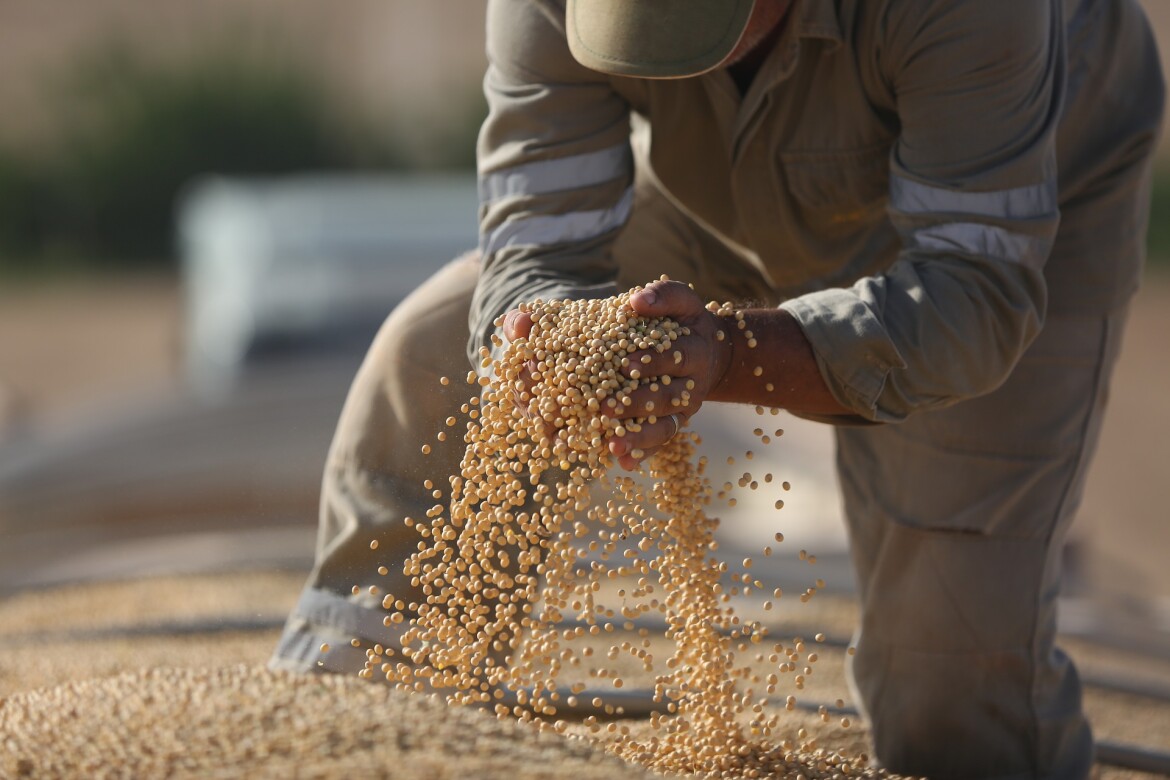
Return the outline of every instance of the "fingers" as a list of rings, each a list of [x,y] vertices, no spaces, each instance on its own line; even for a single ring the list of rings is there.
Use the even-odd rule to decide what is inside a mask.
[[[505,314],[502,326],[503,335],[509,341],[513,341],[519,338],[527,338],[531,331],[532,323],[531,314],[517,310],[511,310]],[[520,378],[525,388],[531,390],[535,384],[531,374],[536,370],[537,364],[535,360],[529,360],[526,365],[526,370],[521,374]]]
[[[600,410],[603,416],[619,419],[627,419],[654,416],[662,416],[673,413],[690,415],[697,411],[696,399],[684,380],[678,380],[667,385],[657,382],[644,385],[632,392],[619,397],[606,399]]]
[[[620,369],[628,377],[642,380],[634,391],[602,404],[601,415],[622,420],[638,418],[645,422],[624,428],[623,435],[611,437],[606,444],[623,469],[636,470],[644,459],[651,456],[676,434],[679,428],[702,404],[702,378],[709,370],[707,357],[711,351],[703,336],[702,318],[710,316],[703,302],[689,286],[679,282],[661,280],[652,283],[630,297],[630,306],[638,316],[649,318],[669,317],[686,325],[679,337],[662,353],[649,350],[629,355],[630,361]],[[506,313],[501,324],[502,335],[510,341],[529,337],[533,324],[530,313],[513,310]],[[518,378],[525,396],[534,387],[532,372],[537,368],[533,360]],[[700,330],[693,335],[689,330],[697,321]],[[692,376],[700,379],[698,389]]]
[[[511,310],[505,314],[505,316],[502,328],[504,336],[510,341],[514,340],[521,337],[527,337],[530,333],[532,325],[531,314],[517,310]]]
[[[677,378],[702,374],[708,370],[707,359],[710,350],[704,349],[704,342],[701,336],[694,334],[681,336],[667,349],[660,353],[653,350],[641,351],[629,355],[629,364],[621,369],[624,375],[634,378],[642,378],[668,376]]]
[[[624,435],[612,438],[608,443],[609,450],[617,459],[620,466],[627,470],[636,470],[644,459],[651,456],[667,442],[676,435],[681,427],[686,421],[686,417],[680,413],[657,418],[654,423],[643,423],[638,430],[627,430]]]
[[[691,377],[704,377],[708,369],[706,358],[708,353],[700,348],[700,339],[696,336],[682,336],[663,354],[652,351],[636,352],[629,356],[630,360],[621,370],[624,375],[641,380],[638,388],[631,392],[604,402],[601,411],[603,415],[619,418],[641,417],[685,411],[692,401],[692,397],[701,392],[695,387],[702,384]]]
[[[533,417],[531,392],[536,384],[532,374],[536,370],[537,364],[535,360],[529,360],[518,378],[520,383],[519,387],[514,388],[513,393],[517,406],[525,417]],[[512,310],[505,314],[501,329],[505,338],[510,342],[522,337],[529,337],[532,325],[530,313]]]
[[[675,319],[681,319],[696,315],[704,310],[704,303],[688,285],[675,281],[657,281],[648,285],[642,290],[632,295],[629,303],[636,313],[644,317],[671,317]]]

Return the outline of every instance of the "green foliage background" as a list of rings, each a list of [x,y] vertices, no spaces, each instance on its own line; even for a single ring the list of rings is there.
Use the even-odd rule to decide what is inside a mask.
[[[1149,232],[1148,233],[1149,263],[1161,270],[1170,270],[1170,163],[1163,163],[1156,168],[1153,184]]]
[[[204,174],[268,175],[307,170],[390,170],[414,167],[408,154],[386,129],[364,125],[351,110],[337,104],[303,65],[250,57],[225,44],[188,63],[165,66],[147,63],[117,46],[83,58],[52,97],[62,132],[36,157],[0,148],[0,270],[10,276],[92,268],[167,267],[173,263],[173,215],[177,198],[192,179]],[[427,164],[445,167],[474,166],[474,136],[483,112],[482,97],[469,95],[466,108],[454,122],[428,135]]]

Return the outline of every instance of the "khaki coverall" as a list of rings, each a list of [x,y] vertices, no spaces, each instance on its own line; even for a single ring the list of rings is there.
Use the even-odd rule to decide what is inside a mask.
[[[1074,513],[1097,436],[1128,303],[1139,283],[1148,215],[1149,157],[1161,120],[1163,93],[1157,56],[1145,19],[1134,0],[796,0],[786,29],[744,95],[725,71],[667,81],[611,77],[588,70],[572,59],[565,41],[562,1],[489,0],[487,93],[490,110],[479,141],[480,250],[447,266],[390,315],[353,384],[326,467],[317,564],[271,663],[290,670],[357,670],[365,658],[347,639],[395,643],[371,584],[402,594],[405,586],[374,572],[405,559],[418,538],[400,522],[434,503],[420,482],[457,472],[461,444],[433,437],[468,392],[459,382],[441,389],[438,376],[463,377],[478,345],[487,343],[493,318],[523,299],[606,295],[664,274],[689,282],[706,298],[782,306],[798,318],[832,394],[856,415],[836,429],[839,468],[863,612],[852,675],[883,766],[933,777],[1083,777],[1093,751],[1075,669],[1054,644],[1061,542]],[[417,456],[423,442],[436,446],[430,460]]]

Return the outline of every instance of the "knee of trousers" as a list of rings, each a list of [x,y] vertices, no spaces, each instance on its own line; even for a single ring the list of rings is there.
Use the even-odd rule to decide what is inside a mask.
[[[1052,318],[1000,390],[952,407],[915,416],[899,426],[838,431],[838,462],[862,604],[862,625],[852,669],[854,684],[872,722],[877,756],[893,770],[936,777],[1080,777],[1088,773],[1092,740],[1081,709],[1079,681],[1071,662],[1054,646],[1061,544],[1075,510],[1096,439],[1126,312],[1111,314]]]
[[[385,623],[388,613],[385,598],[410,604],[425,598],[404,573],[403,562],[411,555],[420,536],[403,522],[406,516],[422,516],[434,499],[408,480],[396,480],[349,465],[331,466],[323,483],[319,536],[315,565],[287,622],[269,666],[290,671],[356,673],[364,667],[367,649],[377,644],[390,649],[398,647],[403,626]]]
[[[896,772],[933,777],[1079,777],[1091,764],[1091,739],[1081,709],[1079,680],[1069,660],[1050,646],[1055,624],[1055,601],[1044,598],[1042,581],[1047,551],[1044,540],[995,537],[891,525],[883,539],[863,611],[861,628],[850,675],[871,723],[876,754],[884,766]]]
[[[850,675],[872,727],[876,755],[885,767],[900,773],[938,777],[1082,777],[1091,763],[1091,738],[1081,708],[1079,683],[1073,666],[1054,646],[1056,621],[1060,539],[1066,522],[1060,511],[1072,486],[1076,457],[1042,467],[1021,458],[975,458],[924,445],[912,430],[843,434],[841,474],[862,601],[862,620]]]

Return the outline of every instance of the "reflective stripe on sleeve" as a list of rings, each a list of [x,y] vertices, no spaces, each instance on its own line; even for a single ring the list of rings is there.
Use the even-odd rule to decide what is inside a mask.
[[[479,197],[483,204],[507,196],[536,195],[582,188],[615,179],[628,174],[632,169],[631,151],[627,143],[588,153],[525,164],[498,171],[479,177]]]
[[[628,219],[631,211],[634,191],[632,186],[627,188],[617,203],[612,208],[585,211],[571,212],[565,214],[532,216],[506,221],[488,234],[481,236],[481,252],[486,257],[508,246],[545,246],[591,239],[622,226]]]
[[[1040,184],[989,192],[963,192],[936,187],[894,175],[890,179],[890,206],[896,210],[908,214],[941,213],[963,213],[995,219],[1033,219],[1050,215],[1055,217],[1057,210],[1057,190],[1055,180],[1051,179]]]
[[[1051,245],[1049,241],[1009,231],[998,227],[976,223],[944,223],[915,230],[904,237],[908,248],[940,252],[951,252],[984,257],[1018,263],[1033,268],[1043,267]]]

